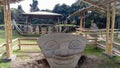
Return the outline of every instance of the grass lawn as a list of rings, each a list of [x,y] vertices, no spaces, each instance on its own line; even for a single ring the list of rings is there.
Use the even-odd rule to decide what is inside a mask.
[[[4,43],[5,41],[5,30],[0,30],[0,44]],[[20,35],[16,32],[18,31],[13,31],[13,36],[12,34],[13,39],[21,37],[24,37]]]
[[[0,60],[0,68],[11,68],[11,62],[2,62],[2,60],[1,60]],[[5,43],[5,31],[4,30],[0,30],[0,44]],[[13,39],[14,39],[18,37],[23,37],[21,36],[20,35],[15,32],[17,31],[13,31]],[[1,56],[0,58],[1,59],[3,58]],[[1,26],[2,26],[2,25],[1,24]]]
[[[4,42],[5,42],[5,31],[1,30],[0,31],[0,44]]]
[[[11,62],[2,62],[0,59],[0,68],[11,68]]]

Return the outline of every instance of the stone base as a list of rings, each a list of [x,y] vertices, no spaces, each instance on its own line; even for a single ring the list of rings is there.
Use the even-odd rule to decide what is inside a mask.
[[[111,58],[117,56],[114,54],[110,54],[112,55],[105,53],[107,52],[103,52],[102,54]]]
[[[7,62],[14,61],[16,57],[16,55],[12,55],[11,57],[7,58],[8,57],[3,57],[2,61],[5,62]]]

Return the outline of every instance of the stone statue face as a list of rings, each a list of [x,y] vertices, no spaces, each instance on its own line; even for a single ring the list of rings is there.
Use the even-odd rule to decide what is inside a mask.
[[[71,65],[72,64],[74,63],[74,65],[73,65],[74,67],[76,62],[77,63],[78,60],[76,59],[80,58],[81,54],[81,51],[82,53],[85,47],[86,40],[85,38],[81,36],[68,34],[64,33],[55,33],[57,34],[52,34],[46,35],[42,37],[41,36],[38,40],[38,44],[43,53],[47,59],[51,67],[54,68],[56,67],[59,68],[58,66],[60,65],[61,67],[61,65],[66,66],[61,68],[67,68],[66,65],[70,67],[69,68],[73,67]]]

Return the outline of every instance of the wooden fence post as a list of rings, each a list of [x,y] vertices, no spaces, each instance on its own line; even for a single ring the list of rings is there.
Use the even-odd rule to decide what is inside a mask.
[[[95,38],[95,42],[94,42],[95,44],[95,48],[97,48],[97,44],[98,40],[97,42],[98,38],[96,36]]]
[[[19,50],[21,50],[21,46],[20,39],[18,39],[18,44]]]

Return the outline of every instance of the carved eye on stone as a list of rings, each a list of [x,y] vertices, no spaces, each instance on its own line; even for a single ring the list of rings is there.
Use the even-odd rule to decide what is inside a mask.
[[[55,41],[53,40],[51,40],[45,43],[45,50],[54,50],[59,48],[59,44]]]
[[[71,49],[78,49],[82,48],[81,44],[82,46],[82,42],[78,40],[74,40],[70,42],[69,47]]]

